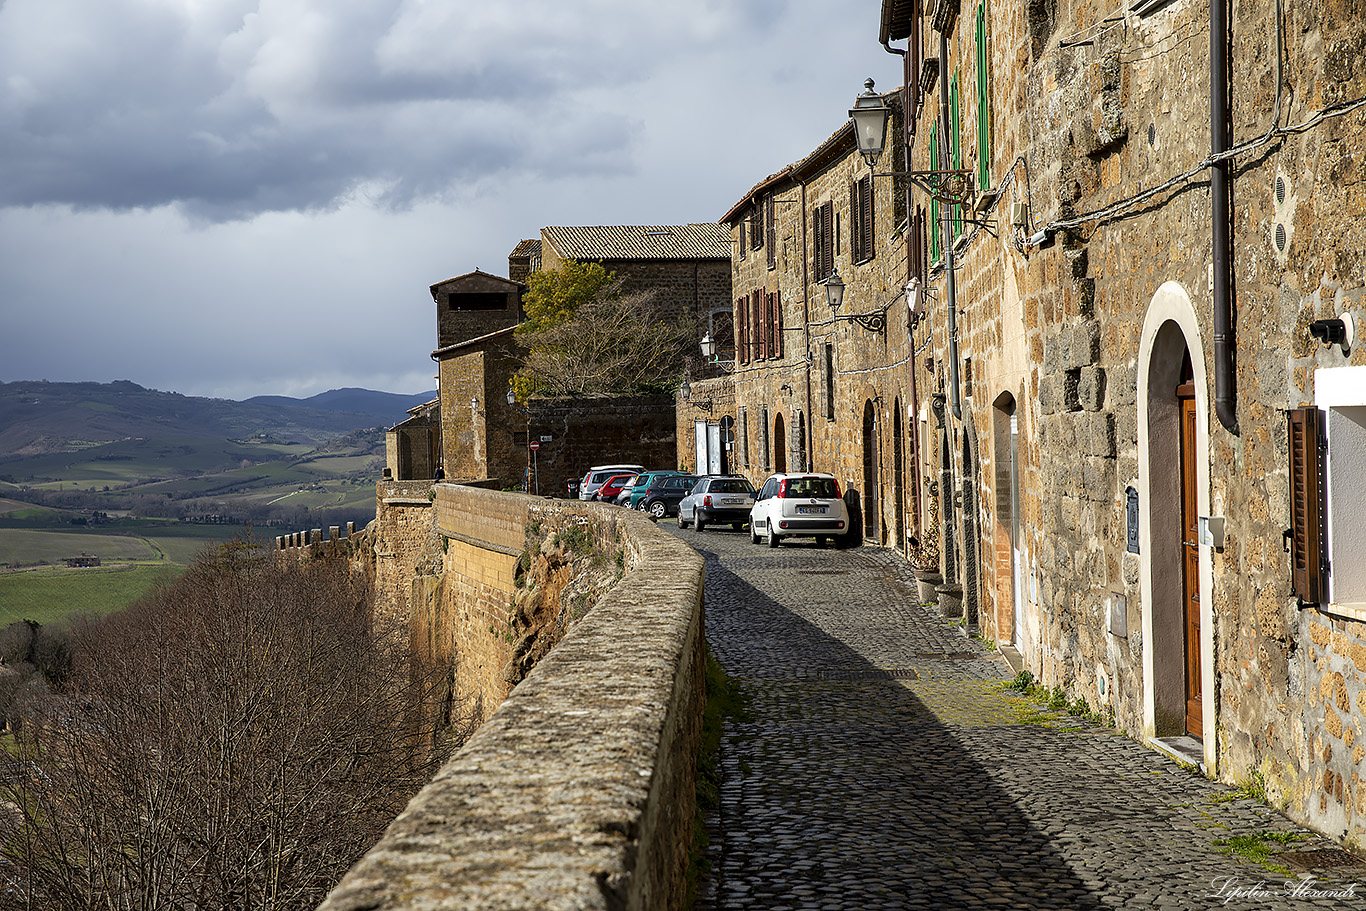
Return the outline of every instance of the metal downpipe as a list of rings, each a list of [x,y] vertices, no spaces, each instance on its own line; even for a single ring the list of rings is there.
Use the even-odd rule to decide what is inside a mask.
[[[1215,399],[1215,411],[1221,425],[1232,434],[1238,435],[1234,381],[1234,343],[1232,327],[1230,196],[1227,160],[1218,157],[1227,150],[1229,129],[1228,0],[1210,0],[1210,116],[1211,154],[1216,157],[1211,170],[1211,199],[1213,278],[1213,343]]]

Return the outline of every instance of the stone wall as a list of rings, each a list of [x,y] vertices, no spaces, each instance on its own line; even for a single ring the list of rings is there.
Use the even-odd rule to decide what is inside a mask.
[[[673,397],[668,395],[646,395],[642,396],[582,399],[531,399],[525,407],[530,439],[540,444],[534,458],[542,496],[565,497],[569,480],[579,481],[590,466],[606,464],[639,464],[649,468],[677,468],[680,459]],[[523,450],[524,465],[531,464],[531,452]]]
[[[444,567],[439,619],[430,626],[460,651],[463,679],[484,694],[492,717],[411,803],[376,847],[348,874],[322,907],[326,911],[390,911],[439,907],[529,909],[556,907],[630,909],[680,908],[686,891],[683,880],[692,840],[695,772],[703,699],[702,561],[696,553],[640,515],[596,504],[558,501],[439,483],[433,501]],[[543,540],[540,555],[554,552],[574,530],[623,574],[613,589],[564,629],[561,639],[505,698],[500,695],[517,652],[519,566],[527,566],[529,540]]]

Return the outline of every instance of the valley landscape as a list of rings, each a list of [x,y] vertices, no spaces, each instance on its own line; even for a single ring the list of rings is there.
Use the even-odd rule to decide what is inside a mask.
[[[333,390],[308,399],[263,396],[244,401],[192,397],[149,389],[133,383],[51,383],[33,382],[0,383],[0,626],[23,619],[45,624],[73,613],[104,613],[124,607],[158,583],[176,578],[203,549],[250,532],[263,536],[354,521],[360,527],[374,517],[374,483],[383,468],[385,429],[404,419],[407,409],[435,397],[435,392],[409,396],[355,389]]]

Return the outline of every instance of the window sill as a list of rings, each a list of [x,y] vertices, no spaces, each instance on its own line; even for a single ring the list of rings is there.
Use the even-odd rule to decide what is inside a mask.
[[[1316,606],[1320,613],[1327,614],[1346,619],[1366,622],[1366,602],[1333,602]]]

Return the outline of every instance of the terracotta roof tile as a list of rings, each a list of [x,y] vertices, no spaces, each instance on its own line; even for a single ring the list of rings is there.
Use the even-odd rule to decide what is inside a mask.
[[[552,245],[562,258],[587,261],[604,259],[651,260],[730,259],[730,233],[724,226],[712,223],[675,226],[594,226],[572,227],[551,226],[542,228],[542,238]]]

